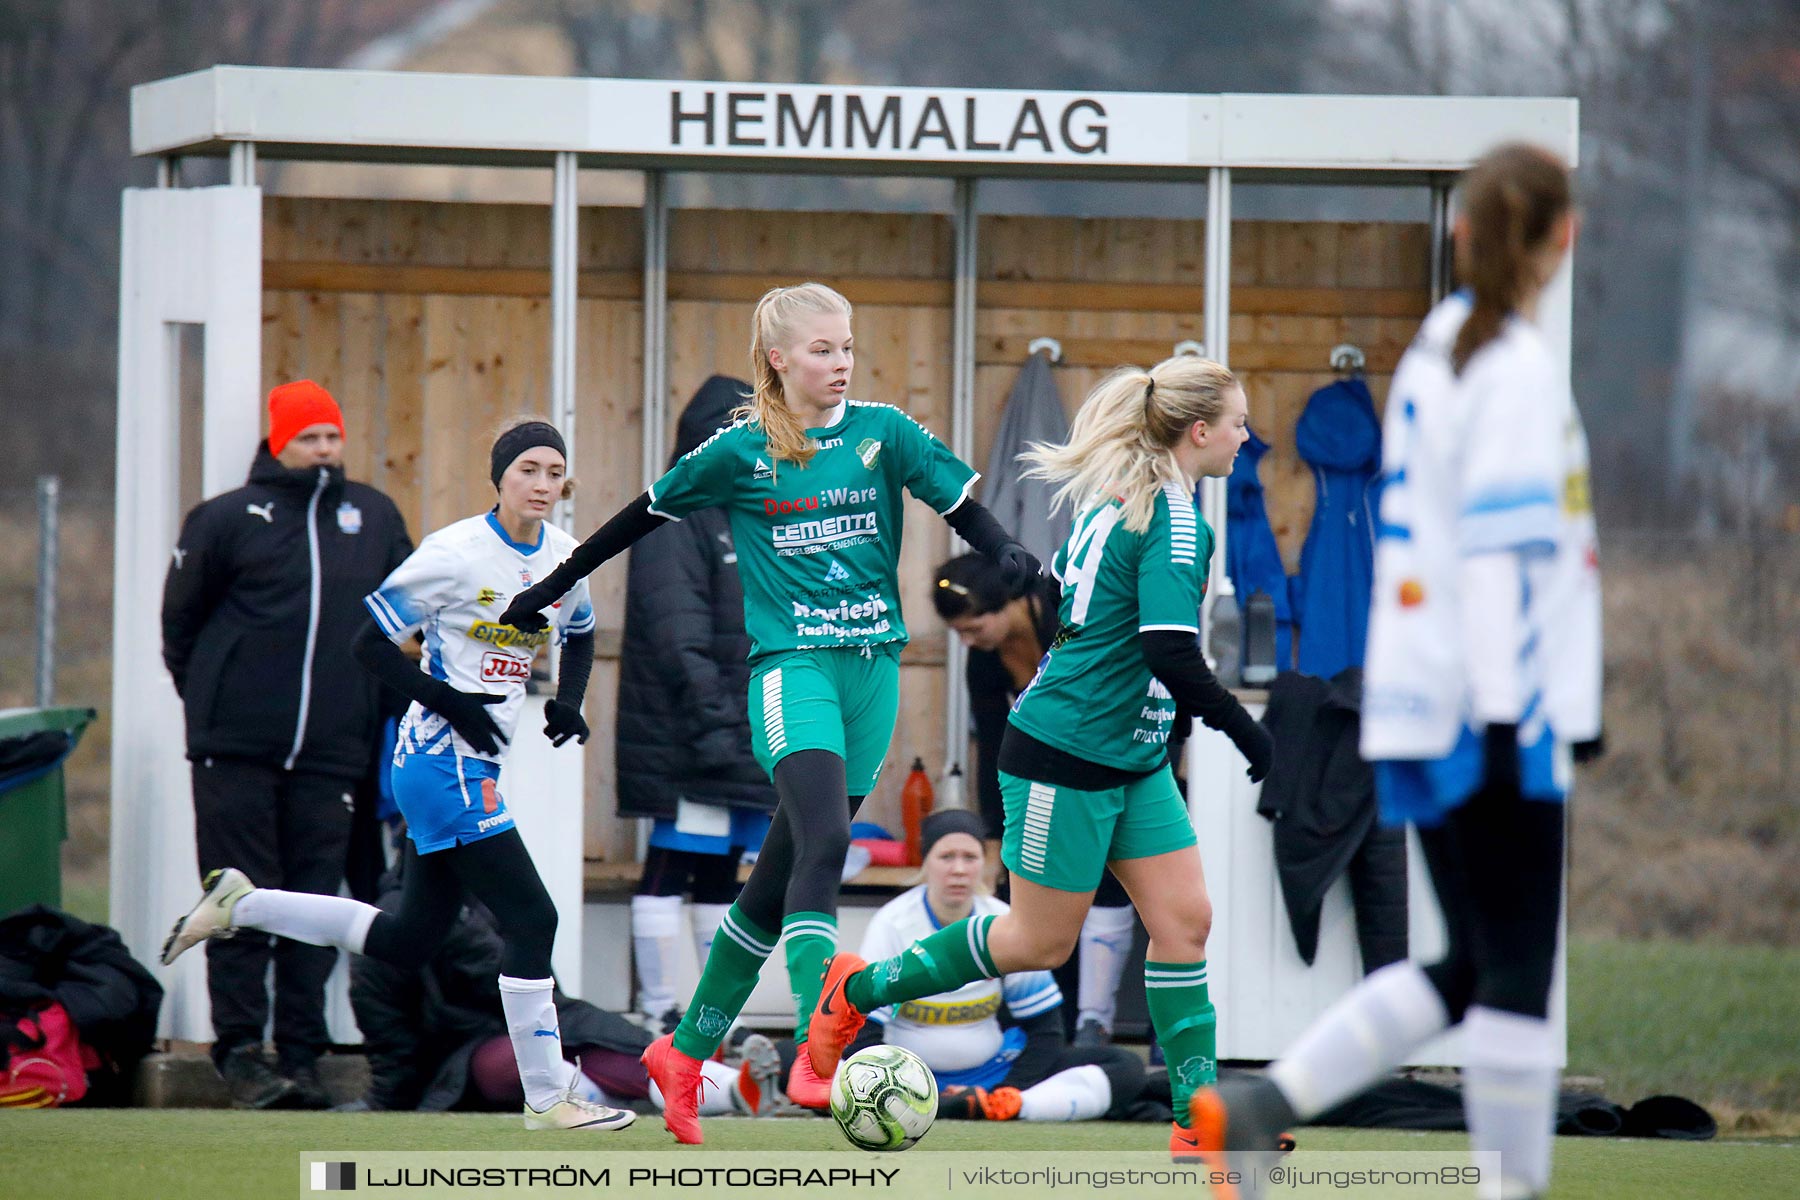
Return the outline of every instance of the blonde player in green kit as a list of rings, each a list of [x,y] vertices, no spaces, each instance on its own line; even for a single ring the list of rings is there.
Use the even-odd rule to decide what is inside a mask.
[[[1271,738],[1209,671],[1199,649],[1197,619],[1215,539],[1192,500],[1198,478],[1227,475],[1247,435],[1245,394],[1227,369],[1205,359],[1178,356],[1145,371],[1127,367],[1106,378],[1084,402],[1065,446],[1036,446],[1026,456],[1030,475],[1061,483],[1057,501],[1077,507],[1074,528],[1051,566],[1062,585],[1061,630],[1013,710],[998,758],[1006,821],[1001,855],[1012,876],[1010,913],[966,918],[928,937],[897,957],[870,965],[846,952],[832,958],[810,1026],[809,1051],[815,1073],[828,1078],[868,1011],[989,978],[1061,965],[1074,947],[1104,867],[1110,867],[1130,895],[1151,935],[1144,975],[1150,1014],[1168,1064],[1177,1120],[1170,1149],[1191,1154],[1194,1145],[1185,1124],[1190,1093],[1216,1077],[1215,1013],[1208,994],[1205,950],[1212,915],[1194,830],[1166,758],[1177,705],[1230,737],[1247,760],[1253,781],[1266,775],[1272,753]]]
[[[666,1100],[665,1124],[681,1143],[702,1142],[697,1105],[701,1061],[713,1054],[754,987],[762,964],[783,934],[802,1043],[825,963],[837,946],[836,904],[851,815],[875,784],[898,715],[900,651],[907,641],[896,578],[903,522],[903,489],[934,508],[971,547],[999,563],[1014,594],[1020,594],[1040,566],[969,493],[978,475],[897,407],[848,399],[854,361],[850,304],[830,287],[811,283],[769,291],[756,306],[751,352],[755,393],[733,422],[677,462],[670,471],[575,550],[550,576],[512,601],[501,621],[527,630],[579,580],[666,520],[717,505],[729,513],[745,594],[746,629],[752,641],[749,701],[754,752],[774,780],[780,804],[751,876],[720,926],[690,1005],[678,1029],[652,1043],[643,1060]],[[791,1100],[818,1109],[828,1103],[829,1075],[816,1076],[802,1053],[788,1081]]]

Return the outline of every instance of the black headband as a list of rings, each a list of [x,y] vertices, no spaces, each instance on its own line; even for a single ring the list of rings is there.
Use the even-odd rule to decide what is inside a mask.
[[[491,482],[497,487],[506,469],[523,453],[537,447],[550,447],[567,459],[566,445],[560,433],[549,423],[538,421],[529,421],[503,432],[495,442],[491,451],[490,470]]]
[[[985,823],[979,814],[971,810],[953,808],[940,810],[930,814],[922,823],[920,831],[920,849],[921,857],[927,856],[936,842],[946,836],[955,833],[967,833],[979,842],[986,840]]]

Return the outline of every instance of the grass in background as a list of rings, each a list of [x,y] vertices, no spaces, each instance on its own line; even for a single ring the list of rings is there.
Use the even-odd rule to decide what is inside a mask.
[[[1741,1110],[1775,1110],[1800,1114],[1800,950],[1768,947],[1573,939],[1569,948],[1569,1072],[1602,1077],[1607,1098],[1628,1105],[1650,1094],[1681,1094],[1715,1111],[1723,1130],[1768,1128],[1767,1120]]]

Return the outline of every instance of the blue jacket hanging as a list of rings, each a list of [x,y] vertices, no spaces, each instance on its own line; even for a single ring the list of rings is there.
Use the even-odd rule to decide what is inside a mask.
[[[1276,622],[1276,663],[1281,670],[1292,667],[1292,639],[1294,618],[1284,564],[1268,518],[1259,471],[1260,460],[1271,447],[1251,430],[1248,441],[1239,452],[1237,463],[1227,481],[1227,506],[1226,569],[1236,593],[1240,611],[1253,591],[1267,592],[1273,600]]]
[[[1325,386],[1312,394],[1296,428],[1296,448],[1302,460],[1312,467],[1316,488],[1315,511],[1303,549],[1294,598],[1299,631],[1298,669],[1306,674],[1328,679],[1350,666],[1363,665],[1372,581],[1374,511],[1381,456],[1381,429],[1367,384],[1358,376]]]

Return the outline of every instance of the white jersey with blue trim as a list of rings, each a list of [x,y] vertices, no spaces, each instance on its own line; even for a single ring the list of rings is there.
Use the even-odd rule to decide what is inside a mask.
[[[883,1007],[868,1015],[885,1024],[885,1041],[915,1052],[933,1071],[959,1071],[989,1062],[1001,1049],[1004,1032],[998,1017],[1003,1004],[1014,1020],[1026,1020],[1059,1006],[1064,998],[1047,970],[1012,973],[1001,979],[978,980],[953,991]],[[896,956],[943,927],[927,905],[926,885],[920,884],[887,903],[872,917],[859,951],[870,963]],[[1008,905],[990,896],[976,896],[971,917],[1007,913]]]
[[[499,694],[505,699],[487,710],[509,742],[517,724],[533,659],[553,635],[561,639],[593,631],[596,623],[586,580],[581,581],[552,609],[545,611],[552,624],[542,632],[526,633],[496,621],[513,596],[549,574],[579,543],[567,532],[546,522],[534,547],[512,542],[493,513],[461,520],[430,534],[364,603],[385,635],[399,642],[421,631],[425,640],[420,669],[462,692]],[[481,754],[456,735],[444,718],[415,703],[410,706],[400,727],[396,755],[449,753],[498,762],[503,755]]]
[[[1562,743],[1595,737],[1600,723],[1600,607],[1595,530],[1589,494],[1586,440],[1568,381],[1535,325],[1516,316],[1456,374],[1450,352],[1473,303],[1459,292],[1436,305],[1395,371],[1382,430],[1384,484],[1378,520],[1360,748],[1368,761],[1442,758],[1472,721],[1472,665],[1465,650],[1459,591],[1460,568],[1464,557],[1510,551],[1518,555],[1521,625],[1513,693],[1522,698],[1520,742],[1531,745],[1546,728]]]

